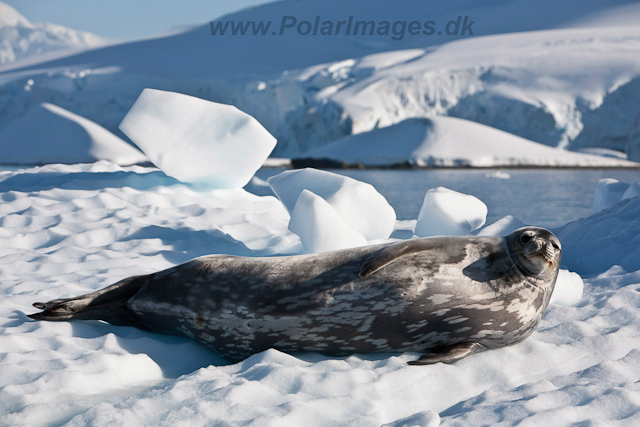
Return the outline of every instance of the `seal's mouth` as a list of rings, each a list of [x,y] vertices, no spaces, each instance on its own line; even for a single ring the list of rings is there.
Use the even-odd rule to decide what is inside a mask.
[[[552,257],[547,256],[549,255],[543,254],[537,254],[536,256],[541,258],[548,267],[553,267],[555,264],[555,259]]]
[[[558,259],[558,255],[560,250],[555,244],[546,241],[542,239],[532,239],[526,248],[526,252],[528,252],[528,258],[533,259],[539,258],[545,265],[549,267],[553,267],[556,263]]]
[[[544,250],[540,252],[546,262],[549,266],[553,266],[557,260],[557,256],[556,252],[551,244],[546,244]]]

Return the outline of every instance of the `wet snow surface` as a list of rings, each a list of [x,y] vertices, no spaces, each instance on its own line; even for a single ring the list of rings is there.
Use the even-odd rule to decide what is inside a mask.
[[[575,274],[563,273],[561,298],[551,304],[538,330],[521,344],[472,356],[452,365],[406,366],[418,354],[399,354],[330,358],[315,354],[289,355],[271,349],[234,365],[226,365],[219,357],[194,342],[96,322],[51,323],[30,321],[31,303],[80,294],[103,287],[127,276],[157,271],[207,253],[225,253],[254,256],[301,253],[304,249],[298,237],[288,230],[289,213],[275,197],[258,197],[241,190],[205,190],[179,183],[156,169],[137,167],[122,168],[103,161],[90,165],[54,166],[0,173],[0,359],[0,424],[9,426],[38,425],[96,426],[117,425],[379,426],[496,425],[568,425],[584,421],[586,425],[634,425],[640,423],[640,263],[640,198],[626,199],[594,215],[556,230],[564,249],[564,268],[582,275],[585,293],[576,301],[581,283]]]

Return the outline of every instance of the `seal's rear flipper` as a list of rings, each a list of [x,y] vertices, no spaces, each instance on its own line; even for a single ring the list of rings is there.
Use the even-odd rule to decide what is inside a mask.
[[[476,353],[486,350],[486,346],[475,342],[470,343],[463,343],[447,348],[443,352],[425,354],[417,360],[408,362],[409,365],[425,365],[434,364],[439,362],[446,363],[452,363],[470,355]]]
[[[36,302],[33,306],[44,311],[27,316],[35,320],[55,321],[78,320],[102,320],[114,325],[125,326],[133,326],[143,329],[148,329],[138,323],[130,314],[125,305],[129,298],[136,294],[146,282],[146,276],[135,276],[123,280],[107,288],[75,298],[53,300],[46,303]]]

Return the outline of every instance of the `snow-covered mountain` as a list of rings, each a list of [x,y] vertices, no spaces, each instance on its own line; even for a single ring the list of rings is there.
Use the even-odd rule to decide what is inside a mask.
[[[575,167],[636,167],[637,163],[595,155],[572,152],[539,144],[500,130],[467,120],[451,117],[436,116],[431,118],[411,118],[396,124],[346,137],[308,151],[301,155],[308,161],[326,159],[353,165],[358,163],[373,166],[389,166],[405,164],[417,166],[442,167],[463,166],[479,167],[514,166]]]
[[[83,49],[100,46],[112,41],[88,32],[79,31],[49,23],[32,23],[10,6],[0,1],[0,65],[14,62],[22,58],[33,56],[48,52],[67,49]]]
[[[640,28],[608,25],[640,14],[636,2],[595,0],[576,7],[572,0],[529,2],[510,0],[483,2],[464,0],[425,6],[423,1],[407,0],[401,9],[390,2],[285,0],[235,13],[217,21],[271,21],[277,35],[212,36],[210,25],[164,36],[104,47],[36,64],[0,66],[0,129],[26,112],[31,105],[49,101],[96,122],[119,135],[118,125],[144,87],[175,91],[237,106],[258,119],[279,141],[273,155],[292,156],[343,137],[400,122],[406,118],[450,115],[482,123],[540,143],[570,148],[601,147],[632,153],[640,141],[633,137],[640,106],[631,101],[640,71]],[[391,21],[433,20],[441,28],[461,15],[473,20],[473,37],[425,35],[394,37],[390,34],[367,36],[303,36],[290,28],[278,35],[284,16],[313,22],[316,16],[335,22],[354,16],[355,20]],[[630,100],[621,111],[619,98]]]
[[[286,0],[267,4],[233,13],[216,20],[220,22],[271,22],[264,35],[253,35],[251,28],[243,35],[232,35],[230,29],[223,35],[212,36],[212,28],[206,21],[198,28],[81,53],[70,57],[22,68],[28,70],[93,64],[92,69],[115,65],[125,72],[158,77],[181,78],[201,78],[228,77],[234,75],[258,77],[333,61],[360,57],[373,53],[412,48],[423,48],[469,37],[567,27],[584,20],[635,2],[631,0],[592,0],[576,8],[574,0],[542,0],[535,2],[516,0],[494,0],[488,3],[475,0],[459,0],[426,4],[421,0],[404,0],[401,7],[387,0]],[[333,35],[310,34],[302,35],[296,28],[304,21],[314,24],[316,18],[334,23]],[[380,26],[370,35],[371,26],[355,28],[355,21],[387,22],[391,25],[385,35]],[[412,21],[419,21],[421,29],[412,36],[407,24]],[[467,31],[462,34],[465,19],[461,19],[457,33],[454,25],[448,26],[448,22],[467,17]],[[434,33],[429,35],[423,24],[428,21],[433,21]],[[350,17],[354,23],[348,36],[346,30]],[[345,21],[341,31],[336,36],[338,21]]]
[[[629,153],[634,160],[634,147],[640,146],[637,128],[640,118],[640,106],[637,102],[640,85],[640,27],[630,27],[551,30],[481,37],[448,43],[438,47],[384,53],[312,67],[267,83],[262,93],[275,99],[296,89],[304,94],[304,102],[282,115],[283,124],[277,133],[286,152],[302,152],[342,137],[398,123],[408,118],[447,115],[482,123],[536,142],[563,148],[601,147]],[[253,97],[256,107],[273,104],[267,99],[261,101]]]

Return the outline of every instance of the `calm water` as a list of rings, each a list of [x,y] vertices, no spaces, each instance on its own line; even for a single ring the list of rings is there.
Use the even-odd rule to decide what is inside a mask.
[[[487,205],[489,211],[487,219],[488,224],[510,214],[529,224],[553,228],[583,217],[589,216],[592,212],[594,190],[600,178],[613,178],[626,182],[640,182],[640,171],[618,170],[509,170],[501,171],[510,175],[510,179],[499,179],[488,177],[492,170],[332,170],[332,172],[342,174],[373,185],[380,193],[384,195],[396,211],[398,219],[416,219],[425,194],[428,189],[441,186],[477,197]],[[261,169],[257,175],[263,180],[282,171],[277,169]]]
[[[335,173],[342,174],[373,185],[380,193],[384,195],[396,211],[399,220],[416,219],[426,192],[433,187],[443,186],[456,191],[476,196],[488,206],[487,225],[509,214],[514,215],[525,223],[552,228],[560,226],[577,219],[588,216],[592,213],[593,197],[598,180],[604,178],[613,178],[626,182],[640,182],[640,170],[506,170],[500,171],[509,175],[510,179],[499,179],[490,177],[496,170],[330,170]],[[282,172],[280,168],[265,168],[258,171],[257,176],[264,179]],[[21,168],[0,167],[0,171],[7,170],[16,170]]]

